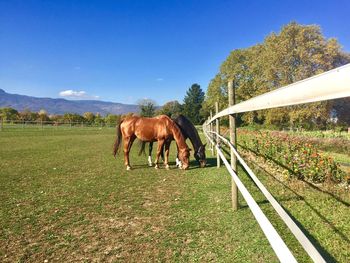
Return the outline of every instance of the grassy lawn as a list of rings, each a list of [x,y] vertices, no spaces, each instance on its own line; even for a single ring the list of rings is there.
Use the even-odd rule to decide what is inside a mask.
[[[176,170],[172,162],[172,169],[168,171],[163,168],[159,170],[149,167],[145,156],[137,156],[138,147],[134,145],[130,160],[135,170],[125,171],[122,156],[112,157],[112,148],[114,137],[114,129],[88,130],[83,129],[61,130],[7,131],[0,133],[0,225],[0,262],[73,262],[147,262],[154,261],[165,262],[279,262],[246,204],[240,197],[240,210],[234,213],[231,209],[230,196],[231,179],[224,168],[216,169],[215,158],[208,153],[209,167],[201,169],[193,162],[189,171]],[[330,194],[299,182],[280,182],[256,166],[261,179],[292,216],[296,218],[329,261],[349,262],[350,256],[349,247],[350,232],[349,193],[338,192]],[[241,171],[240,176],[300,262],[311,262],[298,244],[248,177]],[[170,159],[174,161],[174,143]]]

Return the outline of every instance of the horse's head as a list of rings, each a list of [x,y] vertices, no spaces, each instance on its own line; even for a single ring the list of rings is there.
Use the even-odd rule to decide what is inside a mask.
[[[179,158],[182,164],[182,169],[188,169],[189,165],[190,150],[187,146],[186,148],[180,149],[179,150]]]
[[[206,144],[203,145],[202,144],[194,154],[195,159],[196,159],[202,169],[203,168],[207,165],[206,164],[207,160],[206,162],[205,148]]]

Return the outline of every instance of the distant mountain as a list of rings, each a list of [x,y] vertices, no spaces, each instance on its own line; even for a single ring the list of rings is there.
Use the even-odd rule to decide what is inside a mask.
[[[117,103],[100,101],[94,100],[69,100],[63,99],[41,98],[34,97],[22,95],[12,94],[6,93],[4,90],[0,89],[0,107],[10,107],[15,109],[19,111],[23,111],[25,109],[29,109],[30,111],[37,112],[44,109],[50,114],[76,113],[81,115],[85,112],[99,113],[102,115],[112,114],[116,114],[135,113],[139,111],[138,105]]]

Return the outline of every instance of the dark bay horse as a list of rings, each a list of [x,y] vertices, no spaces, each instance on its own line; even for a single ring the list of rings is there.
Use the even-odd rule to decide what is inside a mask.
[[[193,146],[194,150],[194,156],[197,161],[202,168],[206,166],[206,161],[205,148],[206,144],[203,144],[201,140],[197,130],[191,122],[190,120],[189,120],[184,116],[180,114],[177,118],[173,119],[173,120],[177,125],[180,129],[185,139],[189,138]],[[152,162],[151,155],[153,147],[153,142],[150,142],[149,147],[149,152],[148,161],[150,166],[152,166]],[[141,147],[139,154],[140,154],[145,151],[145,142],[142,142]],[[181,164],[178,163],[178,157],[175,163],[181,167]],[[162,150],[161,154],[164,160],[163,154]]]
[[[153,118],[149,118],[136,116],[132,116],[122,119],[117,128],[117,134],[113,154],[116,155],[121,144],[121,140],[123,137],[124,145],[124,157],[127,170],[131,169],[129,158],[129,153],[134,140],[137,138],[142,141],[147,142],[151,142],[158,141],[156,164],[155,168],[158,168],[158,162],[161,151],[164,145],[166,155],[165,156],[164,163],[167,169],[169,168],[168,162],[169,148],[171,142],[174,138],[178,146],[179,158],[183,164],[183,169],[187,169],[189,166],[189,149],[179,128],[167,115],[161,115]]]

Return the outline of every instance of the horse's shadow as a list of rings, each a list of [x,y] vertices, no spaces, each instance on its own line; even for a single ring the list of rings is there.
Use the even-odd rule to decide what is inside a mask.
[[[199,164],[195,159],[191,160],[190,161],[190,165],[188,169],[189,170],[199,169],[203,169],[212,167],[216,167],[216,158],[208,158],[206,159],[207,161],[206,166],[203,168],[201,168]],[[135,164],[132,165],[132,170],[144,169],[148,168],[155,169],[155,164],[154,164],[151,166],[150,167],[146,161],[144,164],[139,163]],[[180,169],[176,166],[176,162],[174,161],[169,161],[168,163],[170,167],[170,170]],[[158,164],[159,166],[159,170],[166,170],[163,162],[161,161],[160,160]]]
[[[217,164],[216,163],[217,159],[215,158],[206,158],[206,166],[204,168],[200,167],[199,163],[195,160],[196,159],[190,161],[190,165],[188,170],[199,169],[203,169],[212,167],[216,167]]]

